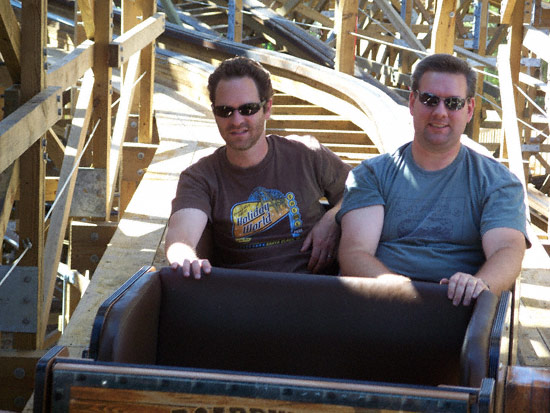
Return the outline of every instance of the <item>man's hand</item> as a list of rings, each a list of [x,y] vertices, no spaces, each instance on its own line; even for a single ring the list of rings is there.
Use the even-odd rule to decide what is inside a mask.
[[[449,279],[445,278],[440,281],[440,284],[448,284],[448,298],[452,300],[454,306],[458,306],[462,300],[463,306],[469,306],[473,299],[475,299],[480,295],[483,290],[488,290],[489,288],[487,284],[482,279],[466,273],[457,272],[452,276]]]
[[[308,264],[308,270],[314,273],[318,273],[329,265],[335,260],[337,251],[338,243],[340,235],[340,227],[336,222],[334,217],[336,212],[331,209],[325,213],[323,217],[316,223],[305,239],[300,251],[304,252],[311,249],[311,255]]]
[[[210,274],[212,267],[208,259],[200,259],[197,258],[193,259],[185,259],[180,262],[175,261],[170,264],[172,269],[177,270],[181,265],[184,277],[188,277],[192,275],[196,279],[201,279],[201,272],[204,272],[206,274]]]

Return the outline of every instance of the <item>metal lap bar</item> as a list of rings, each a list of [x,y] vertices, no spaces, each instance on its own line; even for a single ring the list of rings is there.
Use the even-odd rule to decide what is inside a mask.
[[[89,363],[73,359],[59,359],[52,369],[51,411],[58,412],[92,408],[109,404],[118,411],[135,411],[136,407],[156,406],[166,411],[224,413],[236,412],[243,413],[258,413],[331,412],[338,406],[340,412],[357,412],[356,408],[409,412],[483,412],[491,409],[494,383],[492,379],[484,380],[480,389],[460,387],[435,387],[363,382],[338,381],[322,379],[220,372],[166,367],[158,368],[97,362]]]

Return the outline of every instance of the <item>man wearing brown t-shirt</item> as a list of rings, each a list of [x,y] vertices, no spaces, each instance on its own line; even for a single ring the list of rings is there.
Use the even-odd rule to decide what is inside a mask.
[[[168,261],[173,268],[182,267],[184,275],[200,278],[201,271],[207,274],[211,269],[211,262],[205,257],[198,257],[195,250],[207,224],[211,223],[216,253],[216,266],[274,271],[323,273],[334,262],[340,230],[334,218],[340,206],[345,180],[350,167],[312,137],[292,137],[266,136],[266,121],[270,118],[273,92],[269,73],[258,63],[243,56],[224,61],[210,77],[208,87],[217,126],[226,145],[182,172],[173,204],[166,237],[166,252]],[[326,209],[319,201],[323,197],[329,201],[330,209]]]

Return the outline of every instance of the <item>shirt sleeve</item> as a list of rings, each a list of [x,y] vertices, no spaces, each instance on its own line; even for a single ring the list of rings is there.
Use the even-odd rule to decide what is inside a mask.
[[[374,167],[367,162],[366,160],[349,172],[345,185],[345,189],[342,207],[335,218],[339,224],[343,216],[348,212],[352,210],[374,205],[385,205],[379,181],[377,178]]]
[[[480,231],[482,237],[488,230],[496,228],[510,228],[515,229],[523,233],[526,239],[528,244],[530,244],[526,226],[527,221],[526,216],[526,207],[523,186],[517,178],[506,170],[504,173],[499,174],[499,178],[493,187],[488,189],[481,218]]]
[[[207,215],[210,222],[212,214],[211,201],[212,194],[211,189],[211,185],[209,185],[207,177],[203,174],[199,168],[193,166],[188,168],[181,173],[179,179],[175,198],[172,201],[172,208],[171,215],[180,210],[186,208],[195,208],[204,211]]]

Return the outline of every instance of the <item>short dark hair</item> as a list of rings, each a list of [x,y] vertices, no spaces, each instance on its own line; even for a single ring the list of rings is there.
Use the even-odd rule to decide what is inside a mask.
[[[233,78],[250,77],[255,83],[261,101],[267,101],[273,97],[273,90],[270,78],[270,73],[258,62],[247,57],[238,56],[233,58],[228,59],[222,62],[209,77],[208,82],[208,89],[211,102],[215,105],[215,94],[217,86],[220,81]]]
[[[467,85],[467,98],[475,97],[477,76],[471,66],[465,61],[457,57],[447,54],[433,54],[422,59],[417,65],[412,75],[412,83],[411,87],[413,92],[418,90],[421,78],[427,72],[441,72],[455,74],[462,74],[466,77]]]

